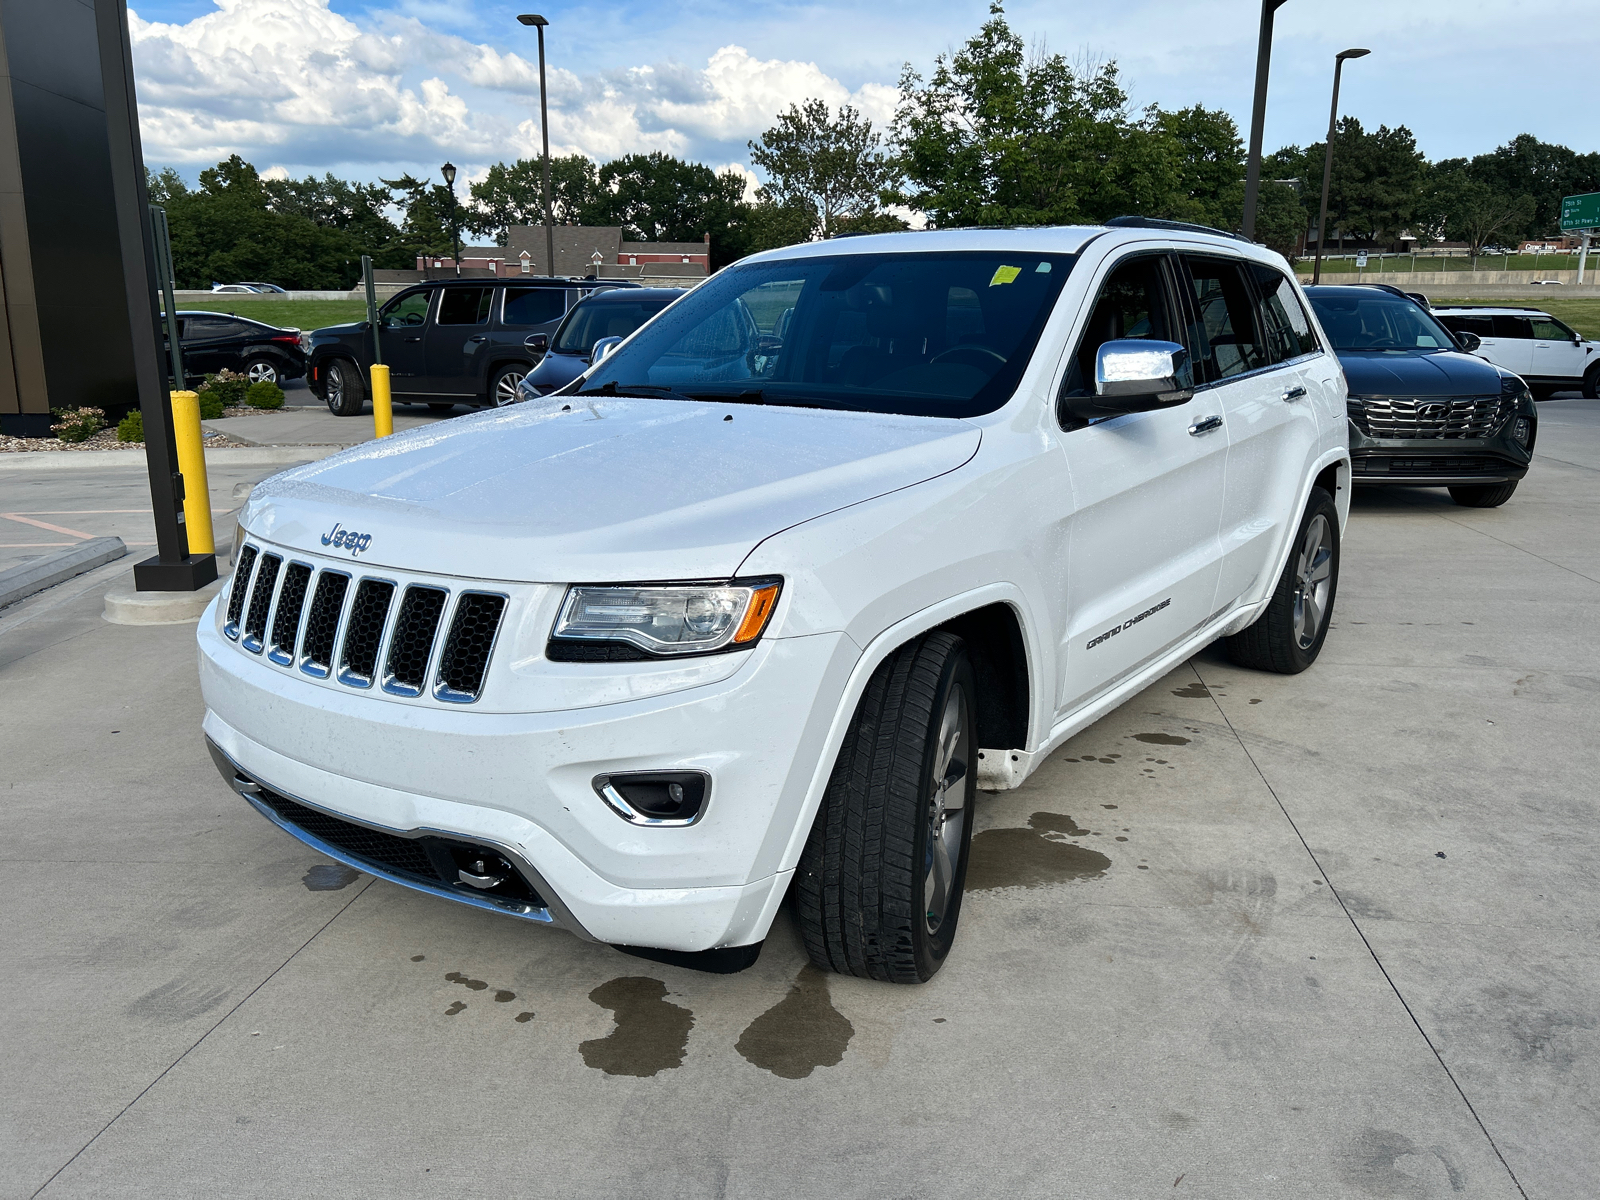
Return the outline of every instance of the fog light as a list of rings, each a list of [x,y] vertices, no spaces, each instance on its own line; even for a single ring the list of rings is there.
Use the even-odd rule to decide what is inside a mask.
[[[661,771],[599,775],[592,780],[595,791],[613,811],[630,823],[649,826],[685,826],[695,823],[704,813],[709,796],[710,778],[706,773],[698,771]]]
[[[1517,442],[1525,446],[1528,442],[1530,430],[1530,421],[1524,417],[1515,418],[1512,428],[1512,438]]]

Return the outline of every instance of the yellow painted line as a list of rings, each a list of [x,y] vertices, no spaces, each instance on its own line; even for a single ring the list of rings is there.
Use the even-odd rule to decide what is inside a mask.
[[[86,540],[96,537],[97,535],[76,530],[33,519],[14,513],[0,513],[0,519],[5,519],[44,529],[51,532],[63,534]]]

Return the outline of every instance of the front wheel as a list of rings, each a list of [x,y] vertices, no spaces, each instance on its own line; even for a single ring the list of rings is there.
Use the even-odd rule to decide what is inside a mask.
[[[1322,488],[1314,486],[1294,540],[1289,558],[1268,606],[1252,625],[1226,640],[1226,650],[1237,665],[1282,674],[1294,674],[1305,670],[1317,659],[1325,639],[1337,589],[1339,558],[1339,526],[1337,510],[1332,497]]]
[[[329,362],[324,368],[324,397],[329,411],[337,416],[359,416],[364,409],[366,396],[364,381],[358,368],[350,360],[336,359]]]
[[[971,843],[977,756],[975,676],[963,641],[955,635],[936,631],[900,648],[874,672],[848,730],[798,868],[795,887],[798,922],[810,960],[820,968],[887,982],[924,983],[942,967],[955,937]]]
[[[1452,498],[1458,505],[1476,508],[1488,508],[1497,507],[1507,502],[1515,492],[1518,485],[1517,480],[1498,484],[1486,485],[1453,486],[1448,489]]]

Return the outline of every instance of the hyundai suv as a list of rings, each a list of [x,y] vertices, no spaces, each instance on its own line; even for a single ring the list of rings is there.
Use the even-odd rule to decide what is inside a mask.
[[[426,282],[400,292],[379,309],[377,337],[381,340],[382,360],[390,369],[392,399],[400,403],[426,404],[436,412],[450,412],[456,405],[501,406],[516,401],[518,384],[543,356],[533,343],[554,333],[568,309],[582,297],[602,288],[638,286],[629,282],[514,277],[509,279],[466,279]],[[309,336],[308,385],[336,416],[357,416],[364,411],[370,367],[375,362],[372,325],[364,321],[318,329]]]
[[[1310,287],[1306,292],[1341,361],[1349,386],[1349,437],[1356,483],[1447,488],[1458,505],[1494,508],[1510,499],[1529,467],[1537,433],[1537,416],[1529,386],[1516,374],[1472,354],[1479,342],[1471,333],[1453,334],[1409,296],[1388,285]]]
[[[1434,316],[1452,333],[1476,335],[1480,343],[1475,353],[1495,364],[1516,373],[1528,382],[1536,400],[1543,400],[1559,390],[1581,390],[1586,399],[1600,398],[1600,346],[1542,310],[1526,307],[1442,306],[1432,309]]]
[[[555,394],[341,452],[258,484],[243,512],[236,571],[198,626],[206,734],[227,783],[281,830],[337,860],[406,887],[640,952],[729,969],[752,962],[780,904],[791,894],[808,954],[822,968],[910,984],[937,972],[956,938],[978,790],[1016,788],[1062,743],[1218,638],[1244,666],[1295,674],[1314,663],[1329,631],[1350,489],[1344,375],[1282,257],[1217,231],[1129,217],[1101,227],[927,231],[815,243],[754,255],[712,276]]]

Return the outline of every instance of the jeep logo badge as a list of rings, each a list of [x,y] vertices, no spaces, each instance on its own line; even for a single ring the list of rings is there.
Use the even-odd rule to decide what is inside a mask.
[[[331,531],[321,536],[322,544],[336,549],[347,550],[354,556],[366,550],[370,544],[372,534],[359,534],[342,528],[337,522]]]

